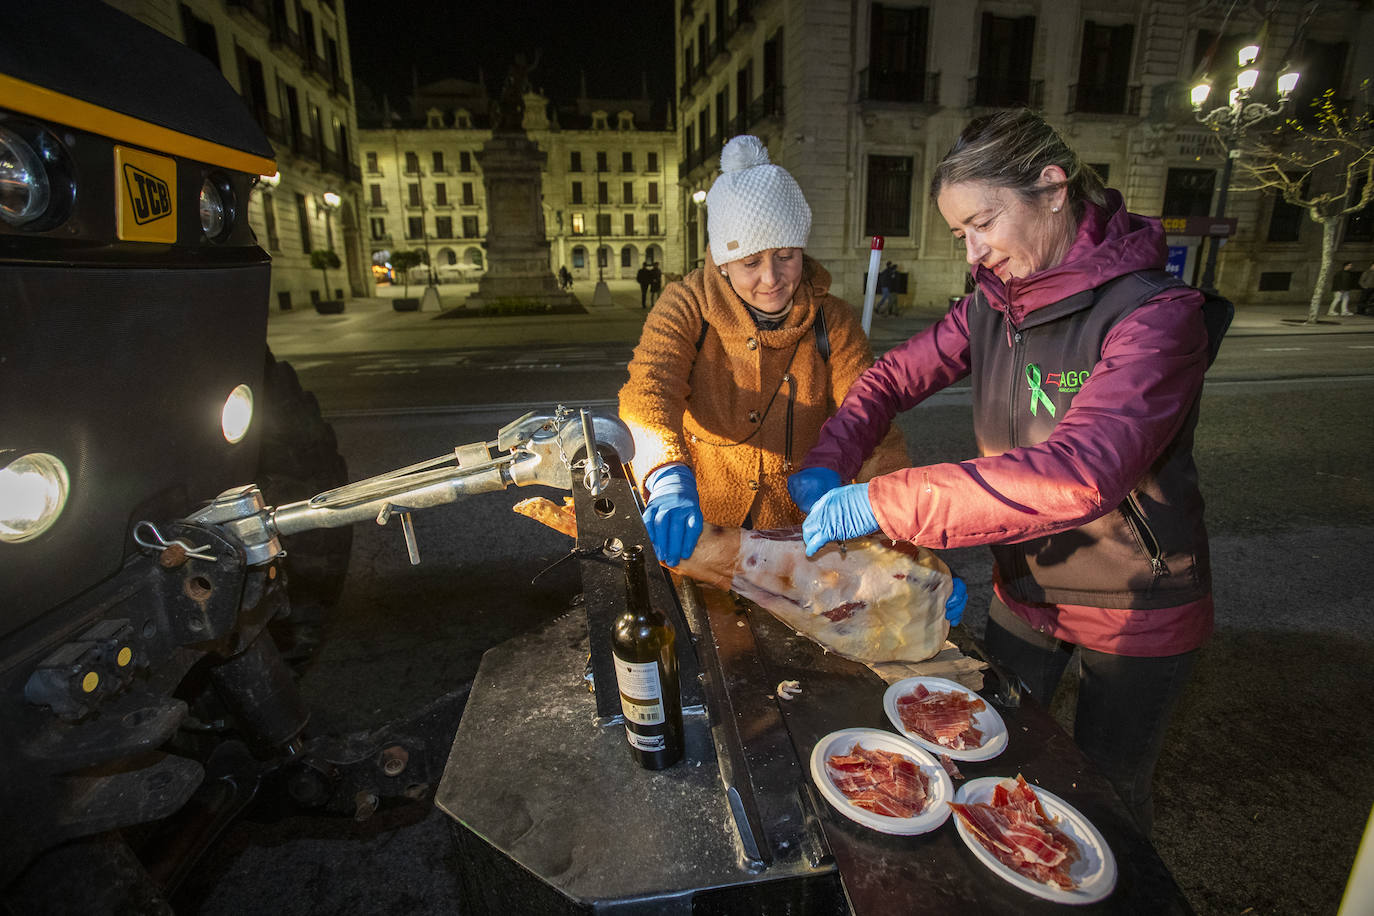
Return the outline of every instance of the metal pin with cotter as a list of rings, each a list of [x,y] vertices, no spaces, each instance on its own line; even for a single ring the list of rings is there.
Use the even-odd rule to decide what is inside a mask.
[[[596,447],[596,440],[591,415],[584,407],[579,413],[586,452],[583,483],[587,490],[594,496],[599,495],[609,483],[609,469],[602,459]]]
[[[400,510],[398,514],[411,565],[419,565],[421,561],[412,519],[410,511]],[[397,507],[390,503],[386,503],[382,507],[376,519],[378,525],[385,526]]]

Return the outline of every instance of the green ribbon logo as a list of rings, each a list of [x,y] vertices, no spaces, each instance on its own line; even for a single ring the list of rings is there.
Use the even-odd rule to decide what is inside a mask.
[[[1041,369],[1038,364],[1031,363],[1026,366],[1026,376],[1031,394],[1030,412],[1033,416],[1037,416],[1038,404],[1042,402],[1051,417],[1055,416],[1056,410],[1053,402],[1041,386],[1042,376]]]

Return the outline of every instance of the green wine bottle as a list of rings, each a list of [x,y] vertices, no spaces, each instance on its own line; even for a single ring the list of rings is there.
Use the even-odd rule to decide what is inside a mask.
[[[675,650],[675,631],[670,621],[650,603],[644,552],[641,545],[634,545],[624,554],[627,608],[614,622],[612,637],[613,654],[627,738],[632,757],[643,767],[653,770],[663,769],[677,762],[683,756],[683,728],[678,668]]]

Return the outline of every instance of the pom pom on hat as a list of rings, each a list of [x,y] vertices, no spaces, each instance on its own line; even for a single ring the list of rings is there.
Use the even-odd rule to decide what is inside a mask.
[[[742,135],[731,139],[722,150],[720,160],[722,173],[713,184],[706,196],[708,230],[713,261],[721,265],[761,251],[776,248],[804,248],[810,235],[811,211],[795,179],[784,169],[771,163],[766,148],[756,136]]]

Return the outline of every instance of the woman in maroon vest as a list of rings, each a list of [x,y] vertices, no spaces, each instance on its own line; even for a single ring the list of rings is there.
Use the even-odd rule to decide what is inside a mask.
[[[1082,670],[1074,736],[1148,832],[1152,822],[1151,779],[1169,717],[1213,621],[1208,547],[1191,448],[1200,394],[1210,354],[1203,295],[1166,275],[1164,234],[1159,220],[1131,214],[1039,115],[1016,109],[971,121],[935,171],[930,193],[955,237],[962,240],[977,289],[934,325],[885,355],[855,383],[788,485],[799,506],[809,514],[803,527],[809,553],[828,542],[874,531],[936,549],[989,544],[994,554],[994,592],[985,641],[989,654],[1021,678],[1032,695],[1047,706],[1075,647],[1081,648]],[[842,487],[900,412],[964,377],[971,377],[979,458],[907,469]]]

